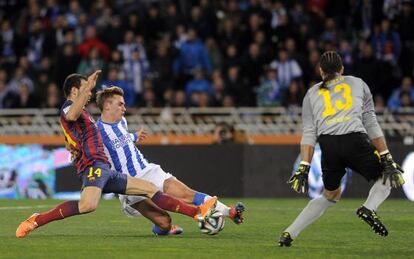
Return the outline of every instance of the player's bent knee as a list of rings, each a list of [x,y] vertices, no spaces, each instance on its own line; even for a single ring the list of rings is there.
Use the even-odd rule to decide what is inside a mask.
[[[79,205],[79,212],[83,214],[84,213],[89,213],[95,211],[97,207],[97,204],[96,203],[88,202],[80,202]]]

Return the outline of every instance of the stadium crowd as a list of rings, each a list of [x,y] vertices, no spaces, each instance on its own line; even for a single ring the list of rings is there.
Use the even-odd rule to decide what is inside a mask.
[[[63,81],[68,74],[75,72],[87,75],[97,69],[103,69],[104,73],[100,78],[99,87],[116,85],[124,89],[127,107],[170,107],[300,106],[307,87],[319,81],[318,62],[321,53],[327,50],[338,50],[344,61],[345,73],[363,78],[371,88],[377,108],[387,107],[393,110],[414,105],[413,77],[414,73],[414,1],[402,0],[304,0],[300,1],[262,0],[237,0],[161,1],[103,0],[89,1],[29,0],[25,1],[0,1],[0,108],[59,108],[63,99],[61,88]]]

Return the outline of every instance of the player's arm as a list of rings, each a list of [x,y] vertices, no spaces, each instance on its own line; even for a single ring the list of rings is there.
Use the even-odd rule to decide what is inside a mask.
[[[96,70],[95,72],[88,77],[87,83],[80,86],[79,89],[79,93],[73,101],[68,111],[67,113],[66,111],[65,118],[69,121],[76,121],[79,117],[85,105],[86,105],[92,94],[92,89],[95,87],[98,76],[101,72],[101,70]]]
[[[362,81],[364,90],[364,98],[362,120],[364,126],[367,132],[369,138],[371,142],[380,155],[380,161],[383,168],[383,185],[389,179],[391,186],[395,188],[400,187],[405,183],[402,175],[403,171],[401,167],[396,163],[394,161],[389,151],[382,131],[378,123],[375,112],[374,104],[371,92],[365,82]]]
[[[135,144],[139,144],[138,143],[143,141],[144,140],[148,137],[148,133],[141,125],[140,129],[133,133],[129,133],[131,137],[131,138]],[[123,122],[124,121],[125,128],[128,132],[128,125],[127,121],[125,117],[122,117]]]
[[[131,134],[133,134],[133,139],[136,144],[138,144],[138,143],[143,141],[144,140],[148,137],[148,132],[144,129],[145,128],[141,126],[139,130],[136,132]]]
[[[291,184],[291,188],[297,192],[302,193],[306,193],[308,189],[308,176],[310,168],[310,164],[314,153],[314,148],[316,141],[317,136],[315,122],[313,115],[309,97],[309,90],[303,101],[302,109],[302,113],[303,133],[301,143],[301,160],[300,164],[298,168],[292,177],[287,182]]]

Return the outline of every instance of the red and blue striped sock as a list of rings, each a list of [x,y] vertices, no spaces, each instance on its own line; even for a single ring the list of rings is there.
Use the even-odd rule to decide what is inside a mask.
[[[36,217],[36,223],[40,226],[44,225],[50,222],[57,220],[61,220],[68,217],[80,214],[78,205],[79,201],[67,201],[60,204],[53,209],[41,214]]]
[[[192,217],[194,217],[198,212],[198,208],[187,204],[186,203],[160,191],[158,191],[151,199],[157,206],[165,210],[182,214]]]

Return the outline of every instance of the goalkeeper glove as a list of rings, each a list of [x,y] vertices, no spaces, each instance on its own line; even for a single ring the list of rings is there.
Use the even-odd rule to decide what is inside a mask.
[[[291,184],[291,188],[297,192],[300,193],[306,193],[308,190],[308,176],[310,168],[310,167],[309,163],[302,161],[299,166],[295,173],[293,175],[288,181],[289,184]]]
[[[390,153],[388,152],[380,155],[380,162],[383,169],[382,174],[383,184],[385,185],[386,181],[389,180],[392,188],[397,188],[402,186],[405,182],[405,181],[402,174],[404,173],[401,167],[396,163],[394,161]]]

